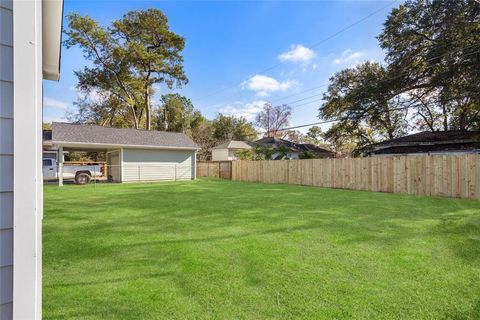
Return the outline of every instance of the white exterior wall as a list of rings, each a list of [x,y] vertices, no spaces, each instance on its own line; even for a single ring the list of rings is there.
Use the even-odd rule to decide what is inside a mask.
[[[195,179],[195,151],[191,150],[164,150],[142,149],[123,149],[122,156],[122,182],[129,182],[150,181],[171,180],[188,180]]]
[[[228,153],[228,160],[237,160],[235,153],[240,150],[229,150]]]
[[[111,176],[114,182],[121,182],[121,171],[120,154],[120,150],[116,150],[118,151],[111,151],[107,152],[108,175]]]
[[[229,151],[226,147],[225,149],[212,149],[212,161],[224,161],[229,160]]]
[[[13,259],[13,319],[41,319],[41,258],[42,254],[41,247],[42,236],[41,229],[43,198],[42,171],[42,28],[42,1],[38,0],[13,1],[13,44],[14,48],[13,57],[13,78],[14,82],[13,115],[14,120],[13,143],[14,154],[13,159],[13,184],[14,188],[13,203],[14,240]],[[2,170],[2,175],[6,172],[12,173],[12,170]],[[6,65],[2,62],[2,68]]]
[[[13,307],[13,191],[13,154],[14,150],[13,145],[13,116],[14,118],[13,105],[14,96],[13,87],[13,6],[12,2],[0,0],[0,173],[0,288],[0,319],[4,320],[12,319]]]

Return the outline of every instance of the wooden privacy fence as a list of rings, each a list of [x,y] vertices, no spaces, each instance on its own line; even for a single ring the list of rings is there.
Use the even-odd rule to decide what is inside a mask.
[[[353,158],[333,159],[293,160],[271,161],[233,161],[232,166],[232,180],[271,183],[295,184],[324,187],[419,195],[455,197],[473,199],[480,199],[480,155],[463,155],[461,156],[424,156]]]
[[[197,177],[213,177],[227,179],[232,179],[232,161],[197,161]]]

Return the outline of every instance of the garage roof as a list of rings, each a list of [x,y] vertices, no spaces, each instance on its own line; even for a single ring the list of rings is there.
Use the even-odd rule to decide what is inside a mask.
[[[242,141],[238,141],[232,140],[230,141],[228,141],[213,148],[214,149],[251,149],[252,147],[248,144]]]
[[[199,148],[195,144],[189,137],[182,133],[175,132],[153,131],[142,130],[123,128],[113,128],[87,124],[79,124],[52,122],[52,144],[63,145],[86,145],[130,147],[146,147],[176,149],[189,149],[194,150]]]

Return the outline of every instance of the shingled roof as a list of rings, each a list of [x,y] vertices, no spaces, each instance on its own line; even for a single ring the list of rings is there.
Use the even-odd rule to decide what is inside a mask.
[[[435,144],[449,142],[447,143],[458,142],[480,142],[480,131],[461,131],[453,130],[451,131],[437,131],[439,132],[426,131],[413,134],[385,141],[375,144],[375,146],[396,145],[405,145],[421,143],[426,144]]]
[[[248,144],[246,142],[242,141],[231,140],[221,144],[213,148],[214,149],[251,149],[252,147]]]
[[[426,153],[433,152],[437,153],[442,152],[463,152],[479,150],[480,148],[480,131],[459,131],[454,130],[450,131],[443,131],[435,132],[427,131],[413,134],[377,143],[369,146],[367,153],[374,154],[395,154],[418,153]]]
[[[197,149],[196,145],[189,137],[182,133],[175,132],[153,131],[142,130],[123,128],[116,128],[104,127],[96,125],[86,124],[77,124],[52,122],[52,132],[51,136],[52,143],[57,144],[65,143],[66,144],[96,144],[105,145],[157,147],[189,149]]]

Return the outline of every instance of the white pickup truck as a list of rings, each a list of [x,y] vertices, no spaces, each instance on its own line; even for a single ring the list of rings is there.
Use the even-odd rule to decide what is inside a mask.
[[[99,165],[63,165],[63,180],[74,180],[78,184],[85,184],[89,183],[92,179],[96,179],[102,177],[101,166]],[[43,180],[48,181],[57,180],[59,177],[59,167],[54,159],[45,158],[43,161]]]

